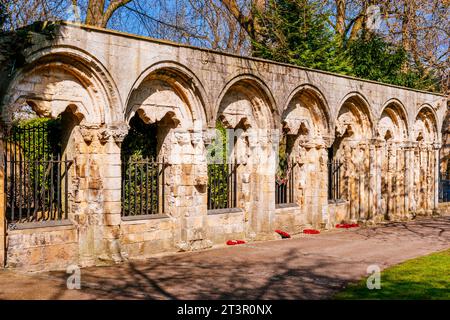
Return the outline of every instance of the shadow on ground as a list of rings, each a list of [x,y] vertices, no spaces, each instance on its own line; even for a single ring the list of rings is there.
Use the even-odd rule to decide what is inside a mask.
[[[246,245],[154,258],[143,261],[135,261],[113,266],[88,268],[82,269],[81,278],[82,290],[67,290],[65,285],[68,275],[62,272],[42,273],[34,276],[35,282],[39,279],[41,286],[46,294],[42,299],[254,299],[324,299],[329,298],[342,289],[350,282],[360,279],[367,274],[367,267],[372,264],[378,264],[382,269],[405,260],[450,247],[450,216],[431,219],[421,219],[410,222],[389,223],[371,228],[364,228],[348,230],[337,230],[309,236],[303,235],[293,239],[267,242],[253,243]],[[31,299],[37,298],[31,293],[19,297]],[[10,284],[20,288],[20,280]],[[0,272],[0,283],[8,283],[8,279],[2,280]],[[31,279],[23,279],[30,285]],[[0,298],[8,298],[3,296],[0,291]]]

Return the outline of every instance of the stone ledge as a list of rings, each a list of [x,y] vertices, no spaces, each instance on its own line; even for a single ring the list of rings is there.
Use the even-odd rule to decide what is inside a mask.
[[[8,234],[23,233],[29,231],[30,233],[43,232],[47,232],[63,230],[74,229],[77,227],[69,220],[61,220],[63,221],[42,222],[17,224],[15,229],[8,228]]]
[[[338,199],[340,200],[328,200],[328,204],[331,205],[339,206],[348,204],[346,200]]]
[[[222,214],[237,213],[242,213],[244,212],[243,209],[239,208],[229,208],[225,209],[219,209],[209,210],[207,211],[207,215],[218,215]]]
[[[153,215],[148,215],[134,216],[122,217],[122,223],[125,224],[131,224],[146,223],[144,222],[148,220],[165,219],[170,219],[170,216],[169,216],[165,214],[155,214]]]
[[[292,213],[292,211],[299,210],[300,208],[301,207],[294,203],[290,203],[288,204],[284,204],[276,205],[275,212],[275,214]]]

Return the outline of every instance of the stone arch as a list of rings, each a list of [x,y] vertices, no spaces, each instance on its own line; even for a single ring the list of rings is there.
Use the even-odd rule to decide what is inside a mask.
[[[415,118],[414,129],[412,138],[415,143],[413,163],[413,172],[414,196],[412,199],[412,207],[414,211],[419,214],[430,214],[437,204],[437,182],[439,178],[439,170],[438,165],[439,161],[438,152],[436,145],[439,141],[439,135],[437,117],[434,109],[429,104],[424,104],[419,109]]]
[[[423,104],[419,109],[416,115],[415,120],[414,128],[413,141],[422,142],[428,144],[438,143],[439,139],[439,135],[437,119],[438,119],[434,109],[428,104]]]
[[[407,140],[409,136],[409,129],[408,118],[405,106],[399,100],[395,99],[389,99],[384,105],[382,109],[380,117],[377,124],[377,136],[382,139],[389,140],[393,139],[393,141],[399,142],[403,142]]]
[[[340,104],[335,122],[337,137],[343,136],[352,137],[355,139],[362,139],[360,138],[368,139],[372,138],[373,132],[373,114],[368,100],[361,94],[357,92],[351,92],[345,96]]]
[[[347,95],[343,99],[337,114],[337,118],[335,124],[335,140],[329,152],[330,160],[336,161],[340,162],[339,181],[340,198],[347,200],[347,219],[356,220],[370,218],[372,209],[367,205],[371,202],[370,197],[370,165],[373,161],[370,150],[371,140],[373,137],[373,130],[374,119],[370,104],[366,98],[361,94],[357,92],[352,92]]]
[[[283,132],[280,148],[284,148],[290,166],[289,171],[293,181],[291,185],[294,197],[293,202],[299,206],[300,215],[305,222],[317,226],[322,222],[322,213],[328,202],[327,195],[319,191],[326,189],[328,177],[327,172],[327,147],[330,141],[331,133],[330,112],[327,101],[319,89],[308,84],[303,84],[295,89],[290,95],[282,116]],[[286,160],[280,161],[281,166]]]
[[[406,111],[403,104],[397,99],[390,99],[383,106],[377,125],[376,133],[378,140],[380,162],[381,168],[380,182],[381,186],[380,203],[379,201],[380,211],[386,220],[392,219],[394,216],[401,217],[407,213],[407,209],[404,200],[405,196],[407,179],[405,177],[405,171],[407,170],[406,161],[407,159],[405,146],[409,138],[408,123],[408,119]]]
[[[275,204],[275,187],[271,191],[266,186],[275,186],[276,151],[273,147],[274,138],[273,134],[278,130],[280,126],[278,109],[271,91],[261,79],[251,74],[246,73],[233,76],[219,94],[215,111],[214,123],[220,121],[226,128],[235,133],[233,137],[227,136],[228,142],[232,147],[229,151],[232,164],[234,168],[235,181],[238,181],[235,188],[236,206],[244,210],[248,216],[247,233],[250,237],[260,236],[272,232],[273,219],[272,215]],[[265,199],[274,199],[266,202]]]
[[[331,134],[330,130],[331,126],[330,119],[331,121],[330,110],[326,98],[318,88],[308,84],[303,84],[295,89],[290,95],[285,106],[282,117],[283,126],[291,134],[297,134],[303,123],[305,128],[309,128],[312,139],[314,137],[323,138]]]
[[[274,98],[270,90],[261,79],[251,74],[241,74],[234,77],[226,84],[219,96],[217,105],[215,109],[213,121],[214,124],[220,114],[229,113],[227,121],[229,127],[235,128],[240,122],[255,128],[274,129],[279,127],[279,116]]]
[[[198,130],[205,130],[207,121],[205,109],[206,101],[205,99],[206,95],[204,88],[200,80],[190,70],[178,63],[169,61],[163,61],[155,64],[143,71],[133,85],[128,97],[124,114],[125,121],[129,121],[133,117],[136,112],[143,118],[145,122],[152,122],[159,121],[166,116],[172,120],[175,127],[188,128]],[[167,101],[162,104],[160,100],[164,101],[164,96],[166,96]]]
[[[29,104],[39,115],[55,117],[67,110],[71,111],[82,121],[99,124],[115,122],[121,103],[117,88],[113,80],[101,63],[92,56],[85,52],[76,48],[63,46],[58,46],[50,48],[45,48],[28,55],[26,66],[15,75],[8,88],[3,103],[2,114],[4,121],[9,122],[11,112],[25,103]]]

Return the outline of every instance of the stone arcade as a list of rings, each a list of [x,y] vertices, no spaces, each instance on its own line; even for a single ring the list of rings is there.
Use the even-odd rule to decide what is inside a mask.
[[[31,270],[62,269],[71,264],[89,266],[147,257],[158,253],[197,250],[223,244],[229,239],[266,240],[276,238],[275,228],[295,233],[307,227],[330,228],[343,221],[377,222],[438,213],[438,183],[441,128],[446,110],[446,98],[442,96],[318,71],[232,55],[83,26],[64,24],[57,28],[55,40],[48,40],[37,34],[32,45],[25,52],[26,64],[9,75],[2,75],[1,81],[7,82],[7,90],[1,102],[4,127],[9,125],[13,113],[26,104],[40,116],[55,118],[62,113],[70,114],[71,124],[63,128],[65,140],[64,155],[73,161],[68,184],[68,219],[57,223],[4,224],[0,228],[0,240],[6,244],[0,247],[0,260],[5,266]],[[122,217],[121,145],[128,132],[130,120],[137,115],[144,123],[157,125],[158,157],[167,163],[162,186],[164,190],[163,210],[160,214],[129,218]],[[239,159],[234,208],[208,210],[208,177],[207,148],[212,142],[211,130],[218,120],[228,129],[240,129],[241,133],[237,139],[235,157]],[[272,148],[274,131],[288,136],[288,157],[295,165],[293,173],[293,198],[288,205],[275,205],[275,164],[258,158],[276,159],[278,148]],[[329,196],[329,160],[340,161],[339,198]],[[0,201],[0,220],[6,220],[4,201]]]

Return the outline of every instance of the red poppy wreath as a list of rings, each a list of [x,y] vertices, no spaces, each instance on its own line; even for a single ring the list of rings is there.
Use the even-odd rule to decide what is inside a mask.
[[[307,229],[303,230],[303,233],[306,234],[319,234],[320,232],[319,230],[311,229]]]
[[[245,244],[245,241],[243,240],[229,240],[225,243],[228,245],[232,245]]]
[[[279,234],[282,238],[282,239],[286,239],[291,237],[289,233],[288,235],[288,233],[281,230],[275,230],[275,232]]]

